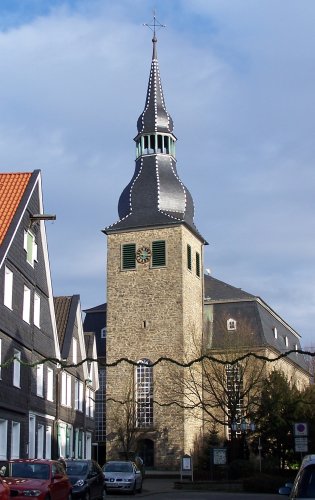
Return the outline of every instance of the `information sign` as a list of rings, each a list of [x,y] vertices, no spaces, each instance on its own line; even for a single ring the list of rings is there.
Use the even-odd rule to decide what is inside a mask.
[[[226,465],[227,461],[227,449],[225,448],[213,448],[213,464],[216,465]]]

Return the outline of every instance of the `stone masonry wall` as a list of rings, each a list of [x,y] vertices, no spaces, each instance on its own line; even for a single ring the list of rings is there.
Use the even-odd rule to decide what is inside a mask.
[[[203,288],[202,244],[186,227],[180,225],[169,228],[151,229],[124,233],[110,234],[108,238],[107,291],[107,362],[111,363],[122,357],[137,361],[146,358],[153,362],[163,355],[181,362],[186,361],[192,354],[191,345],[194,337],[199,343],[202,338]],[[152,429],[147,429],[144,436],[155,441],[155,467],[178,468],[181,454],[190,452],[195,433],[199,431],[200,422],[193,418],[189,412],[175,406],[163,407],[154,405],[154,425]],[[152,241],[165,240],[167,260],[165,268],[151,268],[151,262],[137,265],[137,270],[121,270],[121,244],[136,243],[136,248],[143,246],[151,247]],[[123,401],[126,397],[126,392],[134,390],[134,368],[125,362],[107,370],[107,397]],[[161,402],[166,400],[164,377],[166,364],[159,364],[153,369],[154,400]],[[114,437],[118,416],[122,414],[122,405],[108,402],[107,407],[107,434]],[[187,242],[192,246],[192,271],[187,270]],[[114,456],[117,451],[117,444],[114,439],[107,444],[108,456]],[[200,255],[200,278],[195,275],[195,254],[197,250]],[[185,370],[178,371],[185,377]],[[185,401],[184,393],[181,400]]]

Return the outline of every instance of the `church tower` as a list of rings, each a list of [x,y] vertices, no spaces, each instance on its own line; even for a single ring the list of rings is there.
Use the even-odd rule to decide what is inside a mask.
[[[166,108],[161,84],[157,54],[157,41],[154,29],[152,59],[145,105],[137,123],[135,171],[131,180],[121,194],[118,205],[119,220],[104,230],[108,237],[107,270],[107,363],[113,365],[107,368],[106,382],[107,398],[106,414],[107,458],[114,458],[127,449],[140,454],[144,459],[146,466],[179,469],[181,455],[192,452],[194,440],[201,428],[201,421],[187,409],[188,394],[184,384],[181,396],[182,405],[172,405],[170,399],[172,380],[179,381],[186,377],[187,370],[178,365],[194,358],[196,351],[191,347],[202,343],[203,309],[203,246],[206,242],[195,228],[193,200],[188,190],[181,181],[177,172],[175,149],[176,138],[173,132],[173,121]],[[155,363],[161,357],[172,358],[176,363],[165,361]],[[125,361],[115,364],[121,357],[136,362],[132,364]]]

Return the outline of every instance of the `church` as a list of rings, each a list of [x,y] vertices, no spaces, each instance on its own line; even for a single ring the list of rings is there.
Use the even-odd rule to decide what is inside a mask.
[[[118,202],[119,219],[104,229],[107,239],[106,388],[106,449],[107,459],[122,457],[122,453],[132,451],[143,457],[147,466],[158,468],[179,469],[181,456],[192,453],[196,439],[206,432],[205,408],[201,403],[204,397],[204,371],[202,363],[195,363],[193,371],[186,366],[204,352],[215,351],[219,356],[238,339],[238,346],[242,345],[242,351],[255,349],[269,357],[285,351],[300,349],[300,336],[266,304],[259,298],[203,274],[203,252],[206,239],[199,232],[194,223],[194,202],[187,188],[182,182],[176,166],[176,137],[173,130],[173,121],[166,108],[159,70],[156,35],[154,30],[152,60],[144,109],[137,122],[135,171],[132,178],[123,191]],[[309,376],[303,355],[293,353],[281,362],[287,373],[298,374],[302,386],[309,384]],[[231,418],[242,418],[242,402],[240,401],[235,415],[223,412],[221,416],[223,433],[227,435]],[[242,332],[246,329],[246,342],[242,344]]]

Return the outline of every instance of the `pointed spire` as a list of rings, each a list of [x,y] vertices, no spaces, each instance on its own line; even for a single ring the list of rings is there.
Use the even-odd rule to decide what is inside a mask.
[[[139,117],[137,123],[138,134],[159,132],[168,133],[173,133],[173,121],[166,109],[158,63],[157,54],[157,50],[156,23],[156,19],[154,15],[154,28],[152,41],[153,47],[152,59],[150,72],[146,100],[144,110]]]

